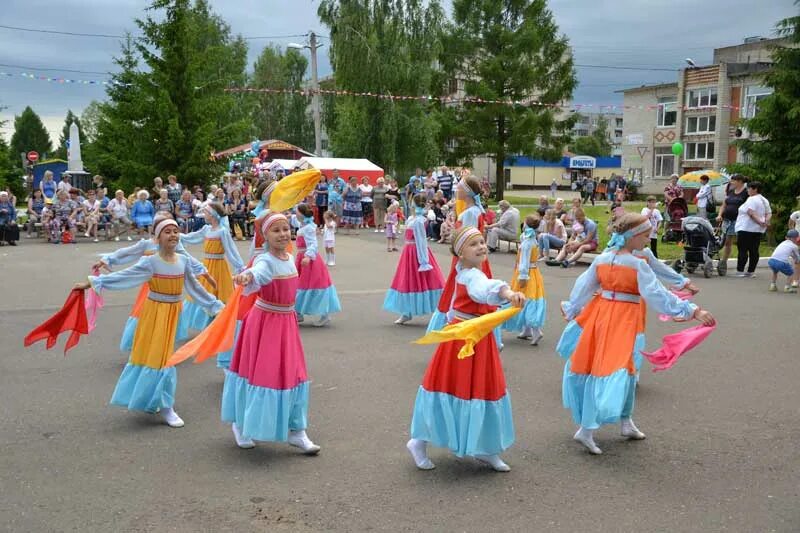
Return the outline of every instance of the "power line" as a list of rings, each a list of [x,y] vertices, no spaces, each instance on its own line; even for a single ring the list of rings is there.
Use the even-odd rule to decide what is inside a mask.
[[[62,35],[82,37],[114,38],[116,39],[125,38],[124,35],[105,34],[95,33],[73,32],[20,27],[5,25],[0,25],[0,28],[37,33]],[[307,37],[307,34],[288,34],[286,35],[246,36],[242,39],[249,40],[276,39]],[[318,36],[327,38],[328,37],[320,35]]]
[[[574,65],[575,67],[582,68],[595,68],[604,69],[623,70],[646,71],[657,71],[672,72],[676,72],[680,69],[674,68],[670,69],[670,68],[641,67],[633,66],[625,66],[603,65],[575,64]]]
[[[89,74],[105,75],[109,75],[109,72],[88,71],[80,70],[75,70],[60,68],[46,68],[27,66],[22,65],[4,64],[0,64],[0,67],[20,69],[25,70],[48,71],[56,71],[72,73]]]

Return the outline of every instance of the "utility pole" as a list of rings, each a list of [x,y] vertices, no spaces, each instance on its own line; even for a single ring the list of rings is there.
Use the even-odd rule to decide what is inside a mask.
[[[314,92],[312,98],[312,110],[314,126],[315,142],[315,153],[318,157],[322,156],[321,147],[321,129],[320,106],[320,100],[318,76],[317,57],[317,50],[319,46],[317,43],[317,36],[312,30],[309,35],[309,46],[311,58],[312,80],[312,88]]]

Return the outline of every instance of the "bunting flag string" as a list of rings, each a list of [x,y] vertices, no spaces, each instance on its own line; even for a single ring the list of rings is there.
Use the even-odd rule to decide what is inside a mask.
[[[0,71],[0,77],[20,77],[40,81],[45,81],[53,83],[66,84],[91,85],[104,86],[129,86],[129,84],[125,84],[110,80],[96,80],[74,79],[59,77],[53,77],[40,75],[27,72],[15,73]]]

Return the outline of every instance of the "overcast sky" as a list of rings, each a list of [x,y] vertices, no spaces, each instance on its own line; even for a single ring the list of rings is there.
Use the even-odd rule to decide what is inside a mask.
[[[551,0],[550,5],[561,31],[569,38],[578,65],[628,66],[677,70],[684,65],[684,58],[692,57],[698,65],[710,63],[714,47],[738,44],[747,36],[772,36],[776,21],[798,12],[792,0]],[[105,98],[103,86],[58,84],[19,77],[22,72],[86,80],[105,80],[108,75],[67,72],[73,70],[105,73],[113,70],[112,57],[119,51],[119,40],[114,38],[83,37],[27,32],[0,27],[0,71],[14,76],[0,76],[0,105],[7,106],[0,116],[10,122],[2,129],[7,141],[13,131],[13,117],[29,105],[41,116],[56,143],[68,108],[79,114],[90,101]],[[119,35],[126,31],[137,32],[133,20],[144,15],[144,8],[149,2],[141,0],[3,0],[1,25],[73,32]],[[210,4],[231,26],[233,31],[246,37],[300,34],[312,29],[324,35],[328,34],[316,15],[318,3],[310,0],[276,1],[237,0],[233,1],[211,0]],[[676,72],[621,70],[577,67],[579,86],[573,98],[575,104],[620,104],[621,96],[615,90],[628,87],[675,80]],[[269,39],[251,39],[249,53],[250,66]],[[330,69],[325,46],[320,61],[320,75],[330,74]],[[282,46],[299,39],[282,37],[272,41]]]

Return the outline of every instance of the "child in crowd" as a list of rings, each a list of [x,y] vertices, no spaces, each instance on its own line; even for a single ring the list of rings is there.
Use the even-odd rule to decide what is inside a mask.
[[[658,232],[663,219],[661,213],[657,207],[657,201],[656,197],[651,195],[646,198],[647,205],[640,211],[643,216],[647,217],[652,226],[652,230],[650,234],[650,248],[656,258],[658,257],[657,251],[658,237]]]
[[[100,215],[100,202],[97,200],[95,191],[90,189],[87,193],[87,199],[83,201],[83,208],[85,215],[86,231],[85,236],[88,238],[93,236],[93,242],[98,242],[97,233],[98,223]]]
[[[452,234],[455,228],[455,210],[447,206],[444,206],[447,210],[446,216],[440,230],[440,238],[438,243],[443,244],[449,244],[452,240]]]
[[[324,222],[323,238],[328,266],[335,266],[335,237],[337,225],[335,212],[330,211],[325,211],[323,216],[325,223]]]
[[[398,213],[399,209],[398,204],[395,202],[389,206],[387,210],[385,235],[387,240],[387,251],[389,252],[398,250],[396,247],[396,239],[398,224]]]
[[[796,293],[798,290],[798,263],[800,263],[800,232],[796,229],[790,229],[786,235],[786,239],[776,247],[772,255],[768,261],[768,265],[772,272],[772,280],[769,287],[769,291],[774,292],[778,290],[776,284],[778,272],[787,276],[787,284],[784,288],[784,292],[790,293]]]
[[[546,303],[542,275],[538,267],[539,251],[536,229],[540,224],[539,213],[527,215],[524,222],[515,269],[511,283],[511,290],[525,294],[526,301],[523,311],[511,318],[502,325],[503,329],[508,331],[519,332],[517,339],[530,341],[530,345],[537,346],[543,335],[542,329],[544,325],[546,313]]]

